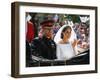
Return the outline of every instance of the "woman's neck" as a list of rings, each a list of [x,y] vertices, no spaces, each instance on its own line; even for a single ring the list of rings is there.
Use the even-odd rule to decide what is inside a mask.
[[[64,44],[69,42],[68,39],[61,39],[63,40],[59,42],[62,44]]]

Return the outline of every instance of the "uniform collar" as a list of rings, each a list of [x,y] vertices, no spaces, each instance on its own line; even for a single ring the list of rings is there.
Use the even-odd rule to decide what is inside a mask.
[[[47,40],[53,40],[51,38],[47,38],[46,36],[43,36],[42,39]]]

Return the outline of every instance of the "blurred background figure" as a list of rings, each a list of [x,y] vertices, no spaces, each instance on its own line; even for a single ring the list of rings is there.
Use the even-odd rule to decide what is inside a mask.
[[[30,14],[25,14],[27,15],[26,18],[26,41],[30,44],[32,40],[34,38],[35,32],[35,28],[34,30],[35,24],[34,25],[31,21],[32,16],[31,18]]]

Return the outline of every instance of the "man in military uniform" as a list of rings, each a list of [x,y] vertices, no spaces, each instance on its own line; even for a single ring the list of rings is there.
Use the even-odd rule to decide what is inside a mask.
[[[54,21],[52,20],[48,20],[44,21],[41,23],[40,24],[43,30],[42,37],[43,38],[39,38],[39,37],[34,39],[32,42],[31,48],[32,50],[32,55],[39,57],[41,57],[45,59],[49,59],[52,60],[56,59],[56,45],[54,41],[52,40],[53,34],[52,35],[53,32],[52,27],[54,23]]]

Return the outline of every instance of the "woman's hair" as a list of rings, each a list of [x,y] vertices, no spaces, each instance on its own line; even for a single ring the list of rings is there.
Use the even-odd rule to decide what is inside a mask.
[[[61,39],[63,39],[63,31],[64,33],[67,29],[71,29],[71,27],[69,26],[65,26],[67,27],[64,27],[61,33]]]

